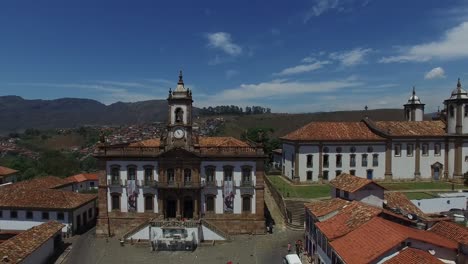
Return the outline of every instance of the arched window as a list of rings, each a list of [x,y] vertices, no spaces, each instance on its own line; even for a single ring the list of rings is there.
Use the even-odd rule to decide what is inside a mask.
[[[455,106],[451,105],[449,107],[449,113],[450,117],[454,117],[454,107]]]
[[[118,166],[112,166],[111,169],[111,183],[114,184],[119,184],[120,182],[120,167]]]
[[[167,169],[166,174],[167,178],[167,182],[171,183],[175,182],[175,176],[174,169],[170,168],[172,169]]]
[[[111,195],[111,209],[114,210],[120,210],[120,194],[114,193],[112,194]]]
[[[211,195],[207,195],[205,200],[206,206],[206,212],[214,212],[215,210],[215,196]]]
[[[242,197],[242,212],[251,212],[251,196],[247,195],[246,195]]]
[[[136,180],[136,166],[132,165],[129,165],[127,168],[127,180]]]
[[[175,112],[175,122],[178,123],[183,123],[183,112],[182,108],[176,108],[174,114]]]

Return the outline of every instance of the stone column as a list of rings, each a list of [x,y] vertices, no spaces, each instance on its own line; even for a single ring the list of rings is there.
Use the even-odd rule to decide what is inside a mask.
[[[293,175],[294,178],[292,179],[296,182],[298,182],[300,181],[299,164],[299,156],[300,158],[299,151],[299,147],[297,143],[295,145],[295,161],[294,165],[295,175]]]
[[[176,217],[180,218],[182,214],[181,213],[182,211],[180,199],[179,195],[177,195],[176,199],[177,203],[176,201],[177,205],[176,212]]]
[[[415,150],[415,170],[414,175],[416,180],[421,180],[420,167],[420,154],[421,156],[420,147],[420,142],[418,141],[416,141]]]
[[[455,161],[454,167],[454,171],[453,180],[457,181],[463,178],[462,171],[463,152],[462,151],[462,140],[457,138],[455,141],[455,156],[454,163]]]
[[[195,192],[195,197],[193,203],[194,201],[194,214],[193,212],[194,219],[198,219],[199,217],[199,207],[200,197],[199,199],[200,194],[197,192]]]
[[[456,108],[456,134],[460,135],[464,132],[462,132],[462,127],[463,115],[462,110],[463,104],[459,103],[457,103]]]
[[[392,142],[391,140],[387,140],[386,144],[385,161],[385,181],[392,181],[392,157],[393,159],[392,152]]]
[[[319,166],[318,179],[321,184],[323,180],[323,147],[321,143],[319,145]]]

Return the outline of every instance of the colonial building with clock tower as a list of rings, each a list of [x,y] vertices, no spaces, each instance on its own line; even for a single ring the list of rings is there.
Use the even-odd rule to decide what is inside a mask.
[[[101,142],[94,153],[107,172],[105,178],[100,179],[99,190],[99,201],[100,215],[98,219],[97,235],[123,235],[154,221],[194,221],[229,234],[254,233],[265,233],[264,210],[264,164],[266,157],[261,146],[253,142],[246,142],[230,137],[211,137],[201,136],[193,126],[192,91],[184,86],[182,72],[180,72],[177,87],[173,90],[169,90],[167,128],[161,137],[142,141],[116,145],[111,145]]]

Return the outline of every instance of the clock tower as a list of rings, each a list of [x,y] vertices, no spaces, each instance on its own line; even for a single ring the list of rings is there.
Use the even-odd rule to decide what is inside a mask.
[[[162,139],[162,143],[166,150],[176,147],[183,147],[189,150],[193,147],[192,136],[192,103],[193,103],[191,90],[184,87],[182,71],[179,72],[179,80],[176,88],[173,92],[170,88],[168,99],[168,113],[167,130]]]

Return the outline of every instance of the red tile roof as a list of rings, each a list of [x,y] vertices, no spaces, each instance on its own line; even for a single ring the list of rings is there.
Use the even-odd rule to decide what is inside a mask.
[[[334,198],[334,199],[318,201],[310,203],[305,204],[306,209],[310,211],[311,213],[317,217],[319,217],[324,216],[336,211],[343,209],[345,206],[350,204],[352,202],[342,199],[338,198]]]
[[[380,130],[384,133],[393,136],[445,136],[445,123],[439,120],[436,121],[420,121],[416,122],[412,121],[378,121],[372,123]]]
[[[200,137],[199,139],[199,143],[200,147],[250,147],[248,146],[250,145],[245,142],[235,138],[231,137]]]
[[[333,240],[345,235],[361,226],[375,217],[382,212],[382,209],[362,203],[363,202],[354,201],[347,205],[333,217],[323,222],[317,223],[316,225],[320,230],[329,240]]]
[[[50,239],[62,229],[65,226],[59,222],[52,221],[36,226],[13,237],[7,240],[0,244],[0,258],[8,257],[8,263],[20,263],[46,242]]]
[[[388,260],[382,263],[387,264],[438,264],[445,263],[440,260],[434,256],[427,252],[419,249],[411,248],[406,248],[401,251],[395,256]]]
[[[415,229],[392,222],[379,217],[374,217],[373,219],[350,232],[347,235],[333,241],[330,244],[338,255],[347,263],[368,263],[380,258],[391,249],[408,239],[416,240],[457,251],[457,243],[453,241],[429,231]]]
[[[421,218],[427,218],[427,216],[415,205],[407,198],[407,196],[400,192],[387,192],[384,194],[384,198],[386,205],[386,207],[393,209],[399,209],[405,212],[402,213],[409,213],[414,214]]]
[[[292,132],[283,137],[284,140],[301,141],[346,141],[350,140],[352,141],[356,140],[363,141],[381,141],[385,139],[372,132],[364,122],[312,122],[299,129]]]
[[[77,183],[88,181],[98,181],[98,173],[81,173],[83,174],[79,174],[65,178],[68,182],[72,182]]]
[[[428,231],[430,231],[439,235],[466,245],[468,244],[468,228],[459,225],[452,222],[445,221],[441,221],[437,223]]]
[[[149,139],[147,140],[140,141],[138,142],[130,143],[129,146],[132,147],[159,147],[160,145],[160,139]]]
[[[5,176],[13,174],[19,171],[6,167],[0,166],[0,176]]]
[[[7,208],[17,208],[40,209],[72,209],[77,208],[98,198],[95,194],[82,194],[69,191],[65,191],[53,189],[32,189],[17,187],[15,188],[11,185],[0,189],[0,207]]]
[[[373,181],[368,179],[344,173],[342,173],[334,179],[330,181],[330,185],[338,189],[353,193],[366,186],[369,184],[374,184],[382,189],[382,191],[386,189]]]
[[[18,182],[9,186],[9,187],[14,188],[36,189],[54,189],[63,187],[71,184],[69,181],[58,177],[52,176],[46,176],[42,177],[37,177],[30,180]]]

